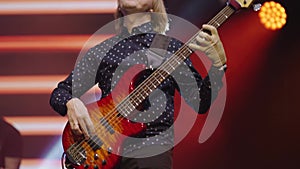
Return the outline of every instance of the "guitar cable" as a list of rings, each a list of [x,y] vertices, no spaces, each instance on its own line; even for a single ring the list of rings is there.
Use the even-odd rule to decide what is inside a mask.
[[[64,166],[63,162],[66,155],[66,153],[64,151],[61,158],[61,168],[64,169],[65,169]]]

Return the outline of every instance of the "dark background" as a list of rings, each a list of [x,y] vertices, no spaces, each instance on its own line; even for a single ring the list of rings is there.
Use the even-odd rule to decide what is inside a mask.
[[[196,126],[187,138],[176,149],[175,158],[177,166],[174,168],[191,168],[195,169],[206,168],[279,168],[299,168],[299,153],[300,147],[298,144],[300,140],[299,131],[299,100],[300,71],[298,70],[299,58],[299,38],[297,31],[299,28],[297,11],[298,11],[297,1],[275,1],[280,3],[285,7],[288,16],[287,23],[283,29],[276,31],[266,31],[259,23],[257,14],[250,10],[240,11],[235,15],[219,29],[219,32],[224,44],[225,49],[227,53],[229,67],[226,74],[227,86],[227,99],[224,113],[221,122],[212,137],[203,144],[199,144],[197,141],[200,131]],[[219,2],[189,1],[184,2],[178,1],[167,2],[171,11],[199,26],[202,24],[202,20],[210,20],[206,13],[210,14],[216,12],[216,4],[223,4]],[[201,116],[198,124],[204,123]],[[205,9],[200,7],[204,4],[208,6]],[[202,13],[199,15],[194,15],[198,13]]]
[[[202,126],[205,121],[206,115],[199,115],[196,123],[190,133],[180,144],[175,147],[174,158],[174,169],[186,168],[191,169],[235,169],[266,168],[270,169],[281,168],[295,169],[300,167],[300,146],[299,123],[300,117],[298,108],[300,79],[299,80],[300,67],[298,30],[299,26],[297,1],[287,0],[278,1],[285,7],[288,16],[286,25],[280,30],[274,31],[266,30],[260,23],[256,12],[248,9],[240,11],[235,15],[218,30],[227,53],[229,69],[226,73],[227,89],[227,95],[225,108],[222,119],[213,135],[206,142],[199,144],[198,139]],[[113,19],[112,14],[77,14],[67,15],[0,15],[0,36],[35,35],[69,35],[84,34],[91,35],[101,27]],[[79,51],[1,51],[0,76],[15,75],[34,75],[67,74],[73,67]],[[49,94],[10,95],[2,94],[0,97],[3,116],[58,116],[48,105]],[[168,12],[185,19],[200,27],[218,12],[224,6],[225,0],[206,1],[202,0],[166,0]],[[25,158],[39,158],[54,140],[53,136],[24,136],[25,149],[23,153]]]

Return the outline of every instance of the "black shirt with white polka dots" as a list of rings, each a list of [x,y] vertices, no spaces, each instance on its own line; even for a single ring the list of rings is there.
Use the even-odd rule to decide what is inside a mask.
[[[155,68],[151,61],[151,56],[147,53],[148,49],[152,47],[152,42],[156,34],[153,29],[152,24],[149,22],[132,29],[131,34],[124,27],[122,33],[111,38],[99,44],[87,51],[84,57],[78,62],[70,75],[64,80],[59,83],[52,93],[50,100],[51,105],[60,115],[66,115],[67,111],[66,104],[71,98],[76,97],[78,98],[97,83],[101,90],[103,98],[112,92],[122,76],[129,68],[137,64],[141,64],[148,68]],[[224,73],[213,66],[209,71],[209,75],[202,79],[200,75],[195,69],[189,59],[186,59],[183,64],[178,67],[175,71],[158,86],[159,90],[155,90],[150,96],[141,112],[136,115],[133,120],[147,123],[147,129],[142,135],[147,138],[145,142],[128,145],[132,151],[135,147],[139,148],[145,145],[154,144],[165,145],[173,145],[173,131],[164,134],[164,139],[159,139],[155,137],[173,125],[174,117],[174,96],[175,90],[179,90],[181,95],[189,105],[199,113],[204,113],[209,109],[212,99],[214,99],[222,86],[222,77]],[[171,37],[163,57],[163,61],[168,58],[181,47],[183,43]],[[212,88],[217,89],[212,92]]]

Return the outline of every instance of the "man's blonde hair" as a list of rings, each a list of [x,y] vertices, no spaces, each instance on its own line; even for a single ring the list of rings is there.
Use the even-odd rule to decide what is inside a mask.
[[[153,26],[154,31],[158,33],[165,34],[165,32],[169,30],[169,25],[168,18],[163,0],[153,0],[151,11],[154,14],[151,14],[151,22]],[[118,19],[116,23],[116,28],[117,32],[118,32],[122,31],[120,30],[123,25],[123,21],[122,17],[124,16],[123,14],[118,7],[115,12],[114,17],[115,15],[115,19]]]

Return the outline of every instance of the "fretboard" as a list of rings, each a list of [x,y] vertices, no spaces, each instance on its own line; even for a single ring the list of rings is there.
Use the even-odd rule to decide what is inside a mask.
[[[196,37],[199,32],[198,32],[186,43],[170,57],[161,65],[146,79],[135,89],[117,106],[118,111],[121,111],[122,115],[128,116],[144,99],[163,82],[178,66],[184,62],[184,60],[188,58],[193,51],[188,47],[188,43],[196,43]],[[207,24],[212,25],[217,28],[227,20],[235,11],[235,9],[229,5],[227,5],[214,17]]]

